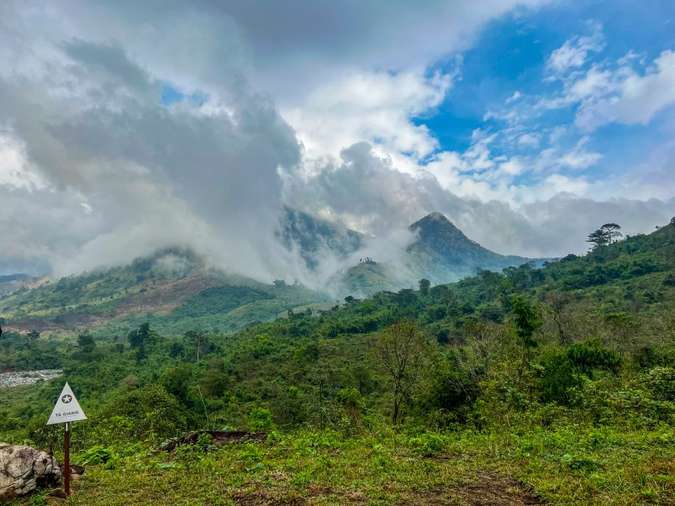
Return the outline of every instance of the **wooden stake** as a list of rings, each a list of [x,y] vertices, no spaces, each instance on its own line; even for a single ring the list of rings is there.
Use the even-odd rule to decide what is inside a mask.
[[[70,461],[70,425],[67,421],[65,424],[64,447],[64,492],[66,496],[70,496],[70,480],[71,476]]]

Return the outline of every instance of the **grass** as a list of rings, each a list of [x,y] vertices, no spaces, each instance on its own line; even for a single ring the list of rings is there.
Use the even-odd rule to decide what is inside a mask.
[[[671,426],[650,431],[628,432],[605,428],[568,426],[554,429],[536,429],[522,432],[473,432],[423,433],[410,436],[390,431],[349,437],[332,431],[302,431],[284,434],[272,433],[265,443],[233,443],[206,451],[196,447],[183,447],[172,453],[136,447],[111,449],[111,457],[106,464],[89,465],[68,505],[211,504],[215,505],[310,504],[322,505],[345,504],[600,504],[604,505],[675,504],[675,434]],[[36,496],[24,503],[39,504],[43,497]]]

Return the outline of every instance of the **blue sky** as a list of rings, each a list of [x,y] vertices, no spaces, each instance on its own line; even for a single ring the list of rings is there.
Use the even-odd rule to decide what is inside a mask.
[[[495,133],[505,128],[503,120],[486,118],[488,110],[508,108],[503,104],[516,92],[525,97],[551,97],[561,92],[562,82],[549,80],[547,64],[552,53],[571,39],[596,34],[601,41],[599,50],[588,52],[584,62],[577,70],[584,71],[595,65],[612,65],[627,54],[634,53],[645,63],[636,63],[637,72],[644,71],[662,51],[675,49],[675,1],[632,2],[628,1],[603,2],[596,1],[562,2],[534,11],[518,11],[491,22],[482,30],[474,46],[462,53],[459,76],[440,106],[414,119],[416,124],[426,125],[439,142],[439,150],[464,151],[472,145],[472,133],[477,129]],[[563,143],[568,149],[583,137],[585,149],[599,154],[603,157],[582,171],[590,179],[616,176],[640,163],[647,151],[672,139],[675,133],[672,122],[673,106],[663,108],[646,125],[611,123],[600,126],[591,133],[581,131],[573,125],[578,102],[549,111],[536,118],[523,120],[519,126],[525,131],[540,132],[557,127],[569,128]],[[527,148],[505,140],[494,147],[494,154],[508,156],[533,154],[542,149],[542,144]],[[433,70],[449,71],[457,65],[454,60],[434,64]]]

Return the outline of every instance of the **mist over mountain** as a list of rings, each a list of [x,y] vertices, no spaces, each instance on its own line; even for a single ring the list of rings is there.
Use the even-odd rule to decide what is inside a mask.
[[[309,214],[286,206],[280,221],[280,228],[278,235],[283,246],[290,251],[296,251],[302,258],[310,270],[316,269],[321,262],[331,255],[343,260],[361,248],[364,242],[364,235],[342,226],[314,217]]]
[[[223,268],[189,247],[162,248],[151,255],[137,258],[127,265],[100,269],[58,279],[35,278],[22,274],[0,277],[0,313],[9,321],[9,328],[26,332],[31,331],[67,332],[81,328],[104,329],[127,328],[145,319],[157,327],[175,330],[200,326],[221,331],[234,331],[253,322],[272,319],[289,310],[326,308],[330,303],[348,296],[359,296],[414,287],[423,277],[435,284],[452,282],[484,270],[496,271],[528,262],[527,258],[501,255],[484,248],[469,238],[440,213],[431,213],[409,226],[401,241],[365,236],[347,228],[291,208],[285,208],[277,233],[278,249],[269,253],[295,255],[303,260],[303,278],[282,277],[271,282],[261,282],[236,271],[236,263],[231,269]]]

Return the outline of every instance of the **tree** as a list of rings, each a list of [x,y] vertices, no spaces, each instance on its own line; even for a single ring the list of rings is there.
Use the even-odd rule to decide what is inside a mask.
[[[608,240],[608,243],[611,244],[617,241],[624,235],[620,232],[621,228],[619,224],[613,223],[608,223],[603,225],[602,225],[601,229],[605,234]]]
[[[137,328],[131,331],[127,337],[131,348],[136,350],[136,360],[139,362],[146,357],[146,346],[152,343],[154,336],[150,328],[149,323],[144,323]]]
[[[424,278],[419,281],[419,286],[420,294],[423,296],[427,296],[429,293],[430,286],[431,284],[429,280]]]
[[[377,338],[376,349],[380,359],[391,380],[393,392],[392,423],[397,424],[401,419],[403,405],[410,400],[412,390],[417,381],[427,350],[427,340],[414,321],[408,320],[403,320],[385,329]]]
[[[620,232],[621,226],[615,223],[608,223],[603,225],[588,236],[587,241],[593,245],[593,250],[611,244],[615,242],[622,237],[622,233]]]
[[[599,248],[607,244],[606,238],[602,231],[599,229],[588,235],[586,242],[592,243],[592,250]]]
[[[185,340],[191,344],[194,347],[196,356],[196,362],[199,362],[201,357],[202,351],[204,347],[207,342],[207,337],[205,333],[199,330],[191,330],[185,333]]]
[[[562,345],[570,344],[571,340],[565,328],[565,308],[570,302],[570,296],[563,292],[553,291],[546,294],[545,299],[548,304],[553,321],[558,331],[559,343]]]
[[[85,332],[85,333],[78,335],[78,347],[82,353],[92,353],[96,347],[96,343],[91,335]]]
[[[516,295],[511,298],[511,303],[513,318],[517,335],[526,349],[534,348],[537,344],[533,337],[534,332],[543,324],[539,310],[527,297],[520,295]]]
[[[149,344],[150,338],[151,333],[149,323],[144,323],[137,328],[131,331],[128,335],[128,339],[129,343],[132,348],[140,348],[145,347],[146,344]]]

